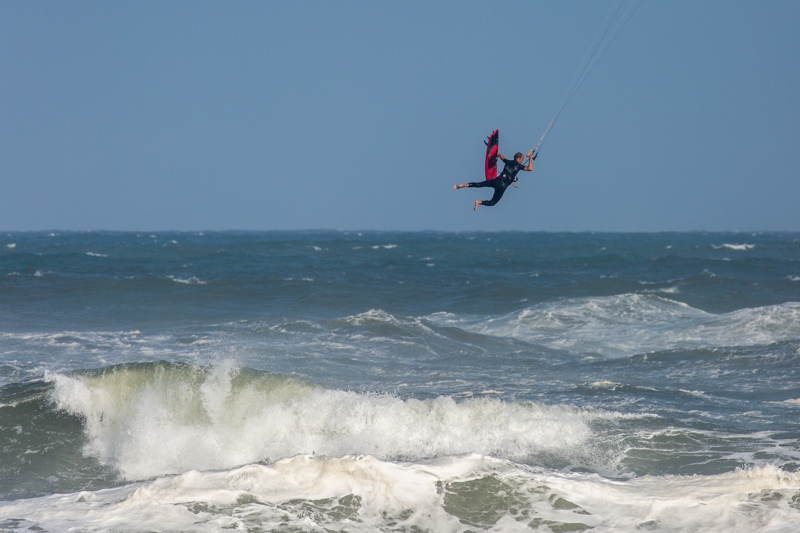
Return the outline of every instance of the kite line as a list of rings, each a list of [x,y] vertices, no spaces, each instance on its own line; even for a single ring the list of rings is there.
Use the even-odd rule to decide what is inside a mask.
[[[604,21],[594,39],[563,97],[556,113],[532,150],[532,157],[536,158],[543,143],[565,107],[611,45],[638,8],[643,0],[614,0]]]

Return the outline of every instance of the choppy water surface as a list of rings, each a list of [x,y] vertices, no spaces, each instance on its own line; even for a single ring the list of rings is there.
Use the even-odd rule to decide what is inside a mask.
[[[408,531],[794,531],[800,529],[800,234],[618,234],[295,232],[229,233],[93,233],[13,233],[0,235],[0,531]]]

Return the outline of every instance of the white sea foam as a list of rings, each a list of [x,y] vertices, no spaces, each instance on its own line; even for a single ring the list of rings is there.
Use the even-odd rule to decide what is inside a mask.
[[[253,464],[233,469],[211,472],[188,471],[183,474],[115,488],[0,503],[4,531],[27,531],[31,529],[107,531],[174,531],[203,532],[233,530],[283,531],[318,531],[345,530],[356,533],[379,531],[495,532],[558,531],[634,532],[639,531],[701,531],[715,533],[734,531],[797,531],[800,526],[797,499],[800,475],[769,466],[710,476],[648,476],[625,481],[611,480],[592,474],[544,472],[475,453],[412,463],[383,461],[370,456],[327,457],[300,455],[268,464]]]
[[[401,326],[406,322],[385,311],[380,309],[370,309],[368,311],[351,316],[346,317],[344,320],[349,323],[356,325],[362,325],[376,323],[398,326]],[[406,319],[414,322],[419,324],[419,320],[413,319]]]
[[[187,278],[182,278],[175,276],[171,275],[167,278],[179,284],[194,285],[206,285],[208,282],[201,280],[194,276]]]
[[[658,295],[646,293],[603,297],[568,299],[544,303],[496,318],[466,317],[444,313],[431,314],[429,320],[443,325],[459,327],[476,333],[516,339],[577,353],[596,353],[613,357],[681,348],[688,349],[707,347],[752,346],[800,338],[800,302],[789,302],[778,305],[750,308],[722,314],[712,314]]]
[[[728,249],[738,251],[745,251],[750,250],[755,248],[755,244],[723,244],[721,245],[712,245],[714,249]]]
[[[5,246],[10,249],[15,249],[16,247],[16,243],[10,243]]]
[[[86,252],[86,255],[90,257],[95,257],[104,258],[109,257],[107,256],[109,255],[105,254],[90,252]]]
[[[599,381],[591,383],[591,386],[601,388],[615,388],[621,385],[620,383],[610,381],[606,380],[602,380],[604,381]]]
[[[619,414],[561,406],[549,406],[527,402],[508,403],[492,398],[469,399],[459,403],[447,396],[429,400],[401,399],[387,394],[368,394],[326,389],[278,376],[242,372],[230,363],[208,369],[179,365],[157,365],[120,367],[97,375],[47,375],[54,384],[52,399],[58,407],[85,419],[87,442],[84,452],[118,469],[123,478],[134,480],[195,469],[223,469],[258,461],[273,460],[301,453],[315,453],[330,456],[369,454],[381,459],[415,459],[475,452],[526,461],[543,453],[568,459],[582,456],[592,421],[625,418]]]
[[[35,348],[39,348],[43,346],[57,346],[61,347],[74,346],[88,346],[94,349],[111,350],[116,350],[135,345],[141,345],[144,341],[140,336],[141,332],[137,330],[129,331],[105,331],[101,332],[81,331],[41,332],[19,333],[0,333],[0,339],[9,339],[28,343]],[[147,340],[157,343],[163,341],[164,337],[156,336]]]
[[[214,351],[191,342],[193,336],[183,336],[176,338],[170,335],[154,334],[143,335],[139,330],[121,331],[85,331],[66,330],[50,332],[32,332],[0,333],[0,341],[6,349],[12,351],[21,363],[19,379],[22,374],[38,379],[46,368],[52,371],[65,371],[77,368],[100,367],[133,360],[146,361],[187,358],[193,360],[200,354],[206,351]]]

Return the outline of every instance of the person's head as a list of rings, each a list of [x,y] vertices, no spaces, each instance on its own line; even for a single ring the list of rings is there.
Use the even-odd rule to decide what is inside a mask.
[[[514,157],[514,159],[518,162],[522,162],[522,161],[524,158],[523,154],[519,152],[517,152]]]

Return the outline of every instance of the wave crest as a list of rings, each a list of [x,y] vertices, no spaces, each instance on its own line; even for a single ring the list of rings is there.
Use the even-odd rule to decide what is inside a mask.
[[[212,368],[163,363],[116,366],[92,373],[47,375],[53,385],[52,399],[59,408],[83,418],[88,439],[84,452],[114,466],[125,479],[142,479],[167,473],[227,468],[254,462],[275,460],[300,454],[321,454],[327,456],[364,454],[387,460],[427,458],[467,453],[478,453],[525,461],[543,455],[565,458],[582,453],[581,449],[591,433],[590,422],[620,415],[565,406],[550,406],[527,402],[507,402],[486,398],[469,399],[458,402],[446,396],[428,400],[403,399],[390,395],[325,389],[297,379],[240,369],[229,362]]]
[[[800,339],[800,302],[790,302],[777,305],[743,309],[725,314],[713,314],[692,307],[684,303],[653,294],[624,294],[614,296],[568,299],[544,303],[496,318],[462,317],[449,314],[435,314],[430,317],[431,322],[458,327],[476,333],[520,340],[574,353],[594,353],[610,357],[619,357],[664,350],[764,345],[783,341]]]

